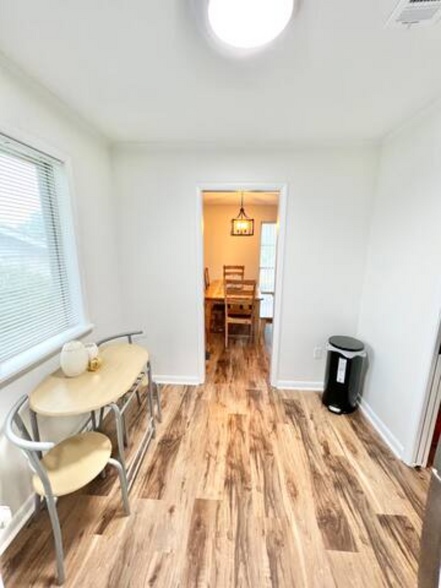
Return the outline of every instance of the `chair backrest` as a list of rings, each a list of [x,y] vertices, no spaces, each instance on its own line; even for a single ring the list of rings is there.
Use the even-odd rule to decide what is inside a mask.
[[[223,265],[223,272],[224,280],[244,280],[245,272],[245,265]]]
[[[133,342],[133,337],[143,335],[143,331],[135,331],[131,332],[126,332],[110,336],[100,340],[96,342],[96,343],[98,347],[109,342],[122,338],[127,338],[128,341],[131,345]]]
[[[43,451],[48,451],[55,447],[55,443],[48,441],[43,442],[33,440],[21,416],[20,412],[28,402],[28,396],[22,396],[11,409],[6,418],[5,431],[6,438],[23,452],[30,466],[31,470],[39,476],[47,495],[51,490],[50,483],[45,469],[40,462],[40,456]],[[19,434],[15,433],[17,428]]]
[[[245,280],[225,280],[224,284],[225,292],[225,310],[227,318],[237,316],[237,315],[253,317],[255,308],[256,298],[256,280]]]
[[[49,441],[45,442],[37,441],[33,440],[21,416],[20,412],[28,402],[28,396],[22,396],[11,409],[6,418],[5,431],[6,438],[13,444],[20,449],[26,452],[36,452],[47,451],[51,449],[55,446],[55,443]],[[19,434],[15,433],[18,429]]]
[[[210,286],[210,282],[209,271],[208,267],[205,267],[204,273],[204,277],[205,289],[206,289]]]

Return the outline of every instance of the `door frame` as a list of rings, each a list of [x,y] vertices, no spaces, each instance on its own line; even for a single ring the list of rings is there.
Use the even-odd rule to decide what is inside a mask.
[[[281,331],[281,320],[283,305],[283,288],[285,245],[287,211],[288,189],[288,184],[284,182],[239,182],[215,183],[202,183],[197,185],[196,192],[196,226],[197,270],[196,282],[198,306],[197,314],[198,344],[198,378],[201,384],[205,382],[205,307],[204,284],[204,239],[203,192],[208,191],[252,191],[279,192],[277,221],[278,225],[276,271],[274,307],[273,332],[270,367],[270,384],[276,388],[279,378],[279,362]]]
[[[409,460],[407,461],[413,466],[417,466],[426,467],[429,455],[434,432],[437,418],[441,403],[441,364],[439,359],[441,344],[441,324],[440,324],[435,342],[435,347],[431,364],[428,381],[426,394],[422,410],[416,441]]]

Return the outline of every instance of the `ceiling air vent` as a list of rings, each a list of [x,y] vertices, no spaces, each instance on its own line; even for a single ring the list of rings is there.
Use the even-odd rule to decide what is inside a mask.
[[[439,20],[441,16],[441,0],[400,0],[400,1],[387,22],[385,26],[392,27],[407,27],[427,25],[433,24]]]

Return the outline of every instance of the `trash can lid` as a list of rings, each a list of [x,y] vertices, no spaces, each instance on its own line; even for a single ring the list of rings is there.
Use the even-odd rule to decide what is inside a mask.
[[[354,338],[346,336],[334,336],[329,338],[329,342],[332,346],[345,351],[355,352],[364,351],[364,344],[360,341]]]

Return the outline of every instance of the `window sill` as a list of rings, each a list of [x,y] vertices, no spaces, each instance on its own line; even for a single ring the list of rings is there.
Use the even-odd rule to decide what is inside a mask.
[[[72,328],[20,354],[13,358],[4,362],[0,367],[0,387],[19,377],[53,355],[59,352],[64,344],[70,340],[84,336],[93,330],[94,325],[90,323],[85,323]]]

